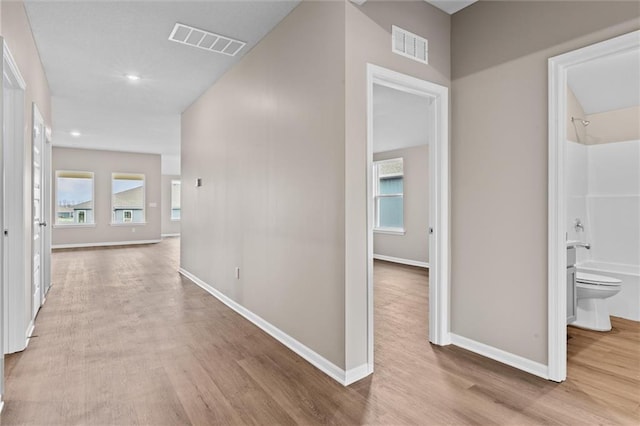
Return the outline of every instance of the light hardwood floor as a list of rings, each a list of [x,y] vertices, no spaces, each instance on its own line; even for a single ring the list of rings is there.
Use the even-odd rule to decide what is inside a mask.
[[[157,245],[54,252],[54,285],[38,317],[34,336],[26,352],[6,357],[6,403],[1,424],[146,424],[151,425],[174,424],[342,424],[436,424],[637,424],[640,420],[640,328],[637,323],[614,319],[614,332],[605,334],[569,328],[569,380],[561,384],[552,383],[454,347],[432,347],[427,340],[427,272],[421,269],[382,262],[375,262],[376,309],[376,374],[346,388],[336,383],[176,272],[178,267],[179,239],[168,239]]]

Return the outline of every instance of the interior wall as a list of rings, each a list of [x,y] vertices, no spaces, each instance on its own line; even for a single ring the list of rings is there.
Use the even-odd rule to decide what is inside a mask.
[[[567,87],[567,136],[569,141],[580,143],[586,143],[586,127],[579,122],[572,122],[571,117],[578,118],[587,119],[586,115],[582,106],[570,87]]]
[[[344,3],[303,1],[232,69],[219,80],[182,114],[181,166],[183,182],[193,182],[202,178],[202,186],[186,185],[182,186],[181,267],[339,367],[344,369],[344,202],[344,140],[345,136],[344,95]],[[240,279],[235,278],[235,267],[240,267]]]
[[[161,178],[161,235],[173,235],[180,234],[180,220],[171,220],[171,212],[172,202],[171,197],[172,181],[175,180],[181,181],[180,175],[165,175],[163,174]]]
[[[590,123],[586,130],[586,143],[591,144],[599,144],[615,142],[636,140],[640,139],[640,106],[619,109],[595,114],[586,115]]]
[[[452,269],[451,324],[454,333],[542,364],[547,364],[548,336],[547,288],[548,170],[548,103],[547,70],[548,58],[639,29],[640,4],[636,2],[581,2],[578,8],[575,2],[524,2],[480,1],[452,16],[452,123],[452,237]]]
[[[374,154],[374,161],[398,158],[403,158],[404,175],[403,182],[404,195],[403,199],[404,205],[404,235],[387,234],[374,232],[374,254],[425,263],[429,263],[429,148],[427,144],[410,148],[383,152]]]
[[[346,147],[345,151],[346,203],[345,243],[346,251],[346,309],[348,313],[346,327],[346,369],[355,368],[367,363],[367,204],[367,105],[366,66],[370,63],[448,87],[450,83],[450,30],[451,16],[423,1],[392,1],[368,1],[361,6],[346,1]],[[390,45],[392,24],[429,39],[429,66],[393,53]]]
[[[25,309],[26,318],[24,318],[25,334],[31,320],[32,310],[31,272],[32,266],[31,251],[32,201],[31,197],[32,191],[32,149],[31,130],[33,126],[32,104],[36,104],[47,126],[52,127],[51,106],[51,94],[41,61],[32,35],[31,28],[22,1],[18,0],[9,2],[5,1],[0,2],[1,34],[9,49],[26,83],[24,110],[25,123],[24,130],[24,172],[22,180],[23,210],[30,213],[24,217],[24,233],[23,274],[26,288]]]
[[[57,206],[55,175],[56,170],[94,172],[94,214],[95,226],[85,226],[53,225],[52,240],[53,246],[76,245],[88,245],[110,243],[145,241],[156,241],[161,239],[161,157],[157,154],[146,154],[58,147],[53,146],[52,163],[53,207]],[[146,224],[111,224],[112,173],[139,173],[145,175],[145,210]]]

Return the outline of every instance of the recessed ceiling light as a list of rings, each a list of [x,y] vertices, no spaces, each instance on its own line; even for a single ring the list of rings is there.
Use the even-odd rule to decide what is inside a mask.
[[[80,137],[81,135],[80,131],[74,130],[70,132],[70,135],[74,137]]]
[[[142,77],[136,74],[125,74],[126,78],[131,81],[139,81],[141,78]]]

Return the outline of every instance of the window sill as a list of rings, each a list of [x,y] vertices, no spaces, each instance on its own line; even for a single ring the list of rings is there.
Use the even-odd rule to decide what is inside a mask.
[[[180,219],[171,219],[172,222],[180,222]]]
[[[114,222],[110,223],[110,226],[144,226],[148,223],[146,222],[135,222],[117,223],[112,223]]]
[[[74,228],[95,228],[97,224],[93,223],[85,223],[83,224],[55,224],[54,223],[53,228],[58,228],[62,229],[67,228],[67,229]]]
[[[378,234],[399,235],[405,235],[405,230],[401,228],[375,228],[373,232]]]

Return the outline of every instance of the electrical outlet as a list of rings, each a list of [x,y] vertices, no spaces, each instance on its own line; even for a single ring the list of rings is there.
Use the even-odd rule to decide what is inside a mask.
[[[236,279],[240,279],[240,267],[236,267],[235,270],[235,275]]]

